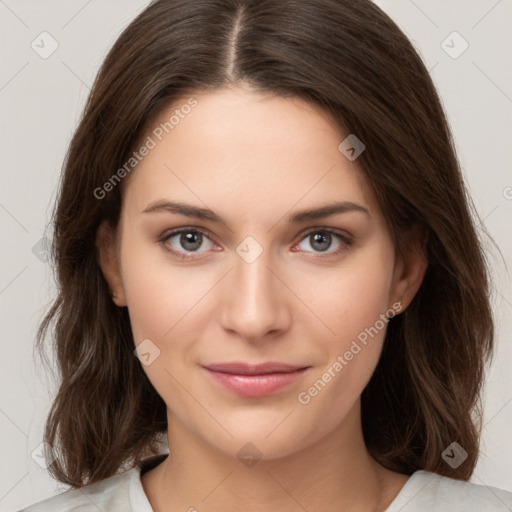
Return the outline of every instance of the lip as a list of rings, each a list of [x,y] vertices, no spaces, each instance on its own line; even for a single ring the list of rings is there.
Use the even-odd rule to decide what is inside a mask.
[[[291,384],[301,378],[310,367],[296,366],[282,363],[272,362],[251,365],[246,363],[237,362],[229,363],[211,364],[203,367],[215,382],[221,385],[227,389],[242,396],[255,397],[269,395]]]

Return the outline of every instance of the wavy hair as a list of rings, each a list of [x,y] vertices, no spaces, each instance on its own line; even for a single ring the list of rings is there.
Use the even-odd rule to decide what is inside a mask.
[[[368,451],[384,467],[406,474],[422,469],[467,481],[478,459],[481,424],[481,389],[487,361],[493,350],[493,323],[489,297],[489,275],[472,205],[465,188],[447,120],[433,82],[415,48],[394,22],[370,0],[157,0],[148,5],[121,34],[103,62],[67,152],[54,214],[52,255],[59,293],[40,325],[36,345],[43,354],[49,329],[59,374],[59,386],[46,423],[44,438],[58,456],[48,469],[55,479],[76,488],[111,476],[157,452],[167,428],[166,405],[150,383],[134,353],[134,343],[127,309],[114,306],[99,266],[95,235],[103,219],[118,224],[122,199],[122,187],[115,187],[100,199],[96,193],[130,157],[145,130],[162,110],[187,94],[244,83],[260,91],[306,99],[333,113],[343,131],[356,134],[367,145],[358,162],[373,188],[399,250],[404,230],[418,224],[429,234],[425,249],[429,264],[421,288],[406,311],[390,321],[380,361],[362,396],[362,427]],[[468,452],[468,460],[453,470],[440,455],[455,440]]]

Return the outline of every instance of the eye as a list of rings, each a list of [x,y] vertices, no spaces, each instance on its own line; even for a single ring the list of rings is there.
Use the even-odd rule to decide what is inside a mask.
[[[194,253],[199,253],[207,252],[217,246],[212,242],[206,233],[196,228],[182,228],[166,233],[160,240],[165,249],[177,257],[184,259],[192,259],[196,257]],[[202,246],[204,248],[205,242],[208,242],[205,250],[200,250]]]
[[[167,252],[181,259],[186,259],[190,260],[198,258],[203,253],[221,250],[220,247],[213,243],[209,236],[203,231],[197,228],[180,228],[164,234],[159,241]],[[295,245],[291,250],[296,251],[295,247],[302,251],[315,253],[319,257],[337,255],[348,249],[352,242],[351,238],[347,234],[328,228],[313,228],[303,236],[300,243]],[[303,246],[308,244],[310,248]]]
[[[307,252],[319,253],[321,257],[323,252],[330,256],[339,254],[345,250],[352,244],[352,240],[345,234],[332,229],[322,228],[314,228],[310,230],[296,247]],[[308,246],[313,249],[307,249]]]

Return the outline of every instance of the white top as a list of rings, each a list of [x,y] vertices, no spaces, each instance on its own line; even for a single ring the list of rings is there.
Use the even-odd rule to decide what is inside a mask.
[[[419,470],[414,472],[385,512],[510,512],[512,508],[512,493],[496,488],[471,483],[440,476],[434,473]],[[140,474],[159,464],[168,455],[158,455],[147,459],[132,469],[99,482],[85,486],[79,489],[72,489],[23,509],[19,512],[95,512],[99,510],[111,512],[154,512],[142,487]]]

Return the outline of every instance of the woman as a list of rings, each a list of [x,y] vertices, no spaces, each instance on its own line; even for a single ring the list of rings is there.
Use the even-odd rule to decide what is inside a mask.
[[[509,510],[511,493],[468,483],[479,455],[479,396],[486,362],[493,348],[493,324],[489,302],[487,270],[442,106],[427,71],[407,38],[387,16],[370,1],[326,0],[223,0],[211,1],[157,0],[141,13],[118,39],[102,66],[68,153],[54,221],[54,253],[60,287],[59,296],[40,328],[39,344],[52,323],[62,380],[45,431],[51,475],[73,489],[25,510],[61,510],[280,510],[435,511]]]

